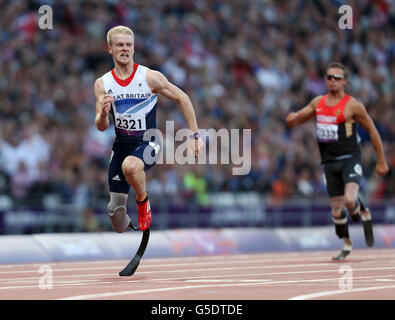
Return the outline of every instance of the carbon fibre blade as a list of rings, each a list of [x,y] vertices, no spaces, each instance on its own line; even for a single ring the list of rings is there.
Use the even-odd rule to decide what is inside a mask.
[[[144,233],[143,234],[142,239],[139,247],[135,255],[124,269],[118,273],[121,276],[130,276],[134,274],[146,249],[149,240],[150,230],[149,228],[142,232]]]

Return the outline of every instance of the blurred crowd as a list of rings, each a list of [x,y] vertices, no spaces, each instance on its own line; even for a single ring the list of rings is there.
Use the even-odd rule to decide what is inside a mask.
[[[53,10],[53,30],[42,30],[37,27],[38,9],[43,1],[0,1],[0,195],[6,195],[18,201],[42,200],[44,195],[51,195],[66,203],[89,204],[108,199],[107,170],[114,133],[112,128],[100,133],[94,125],[95,112],[94,81],[113,67],[111,56],[106,52],[106,31],[116,25],[128,25],[135,33],[135,62],[160,71],[189,95],[195,107],[199,128],[252,129],[251,171],[245,176],[233,176],[230,165],[157,165],[148,171],[148,193],[166,200],[184,199],[207,205],[210,192],[232,191],[236,192],[255,191],[274,202],[292,198],[313,198],[326,197],[313,121],[289,131],[284,120],[288,112],[299,110],[315,96],[327,92],[324,77],[327,63],[338,60],[349,68],[349,79],[346,91],[364,104],[378,129],[384,143],[386,158],[392,168],[395,164],[395,4],[387,0],[346,1],[353,8],[353,30],[340,30],[338,9],[345,1],[261,0],[195,0],[93,1],[71,0],[45,1]],[[392,198],[395,192],[395,180],[393,171],[384,179],[375,174],[375,154],[367,134],[359,129],[362,140],[364,178],[361,189],[371,199]],[[164,133],[166,120],[175,121],[175,129],[187,127],[175,102],[160,97],[158,104],[157,118],[158,128]]]

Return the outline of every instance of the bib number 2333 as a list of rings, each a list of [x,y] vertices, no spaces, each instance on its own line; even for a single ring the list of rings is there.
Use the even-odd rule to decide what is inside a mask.
[[[327,124],[317,123],[317,136],[319,141],[324,142],[331,142],[338,141],[338,125],[334,124]]]

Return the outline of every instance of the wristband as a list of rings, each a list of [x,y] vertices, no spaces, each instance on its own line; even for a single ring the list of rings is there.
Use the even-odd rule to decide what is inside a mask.
[[[198,140],[200,136],[199,132],[196,132],[190,136],[191,140],[193,137],[193,139]]]

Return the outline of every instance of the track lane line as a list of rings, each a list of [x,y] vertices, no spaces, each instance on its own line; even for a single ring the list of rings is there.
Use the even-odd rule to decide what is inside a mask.
[[[216,271],[239,270],[239,267],[227,267],[223,268],[215,268],[193,269],[166,270],[146,271],[139,271],[136,275],[148,274],[169,273],[181,273],[196,272],[205,271],[203,272]],[[263,273],[263,275],[280,275],[299,274],[303,274],[307,272],[310,274],[315,273],[325,273],[336,272],[340,269],[336,268],[334,269],[315,270],[311,270],[280,272],[273,272]],[[54,277],[71,277],[69,278],[78,277],[106,276],[116,276],[116,279],[121,279],[112,273],[111,274],[105,273],[107,274],[84,274],[64,275],[60,276],[54,275]],[[353,268],[353,271],[364,271],[387,270],[395,269],[395,267],[382,267],[360,268]],[[251,266],[249,267],[244,267],[244,269],[260,269],[285,267],[289,268],[289,266]],[[1,280],[5,281],[14,281],[19,280],[14,278],[9,278]],[[30,278],[22,278],[24,279],[37,279],[41,277],[40,275],[37,275],[37,278],[34,277]],[[306,264],[304,265],[297,265],[300,267],[312,266],[312,265]],[[322,266],[322,264],[313,264],[313,266],[317,266]],[[147,278],[140,281],[149,281]],[[190,277],[186,275],[182,278]],[[126,282],[130,280],[126,280],[122,282]],[[332,264],[325,264],[328,265],[334,265]],[[244,274],[240,273],[239,276]]]
[[[87,271],[91,270],[114,269],[121,269],[124,267],[121,265],[119,266],[96,267],[74,268],[64,268],[58,269],[54,266],[51,266],[54,272],[73,271]],[[141,263],[139,267],[148,268],[155,268],[172,267],[170,268],[190,266],[192,265],[190,263],[168,264],[164,264],[148,265]],[[33,270],[0,271],[0,275],[3,274],[11,274],[34,273],[38,273],[38,268]],[[265,263],[261,260],[257,259],[255,260],[248,260],[232,261],[232,264],[240,264]],[[332,265],[333,263],[329,263],[295,264],[291,266],[296,267],[302,266],[305,267],[311,265],[311,266],[324,265]],[[197,262],[193,264],[193,266],[198,265],[218,265],[218,262],[211,262],[213,261],[207,262]],[[268,268],[272,267],[275,268],[287,268],[290,266],[281,264],[283,265],[273,265],[261,266]]]
[[[307,300],[315,298],[324,297],[340,294],[348,294],[357,292],[361,292],[379,290],[383,290],[388,289],[395,288],[395,285],[389,285],[387,286],[383,286],[369,287],[361,288],[346,290],[340,290],[322,291],[314,293],[301,295],[290,298],[287,300]]]
[[[263,253],[263,257],[259,258],[260,254],[259,253],[253,254],[241,254],[217,256],[183,257],[159,258],[145,258],[144,261],[145,266],[156,266],[157,261],[158,262],[168,261],[168,264],[174,266],[174,260],[189,260],[201,262],[202,259],[209,259],[208,263],[213,263],[217,261],[242,260],[246,260],[246,258],[255,258],[255,260],[273,262],[285,262],[287,261],[294,262],[310,260],[320,260],[324,259],[331,263],[331,255],[333,255],[335,251],[331,250],[332,251],[319,251],[321,252],[310,251],[295,253],[287,253],[288,257],[282,257],[284,253]],[[115,262],[121,264],[127,263],[130,260],[124,259],[117,259],[115,260],[100,260],[72,261],[52,262],[54,261],[31,264],[23,264],[1,265],[0,263],[0,274],[4,273],[19,272],[29,272],[21,270],[9,271],[2,271],[1,269],[18,268],[22,268],[27,266],[34,267],[39,267],[43,265],[48,265],[52,267],[67,264],[75,265],[76,264],[80,265],[93,264],[112,264]],[[353,255],[344,262],[352,263],[353,260],[364,259],[371,259],[384,258],[383,255],[374,254],[362,255],[360,254],[366,249],[355,249],[358,253],[353,252]],[[305,257],[297,258],[302,253],[313,254],[315,257]],[[385,257],[386,262],[391,257],[395,258],[395,254],[386,254]],[[377,251],[383,251],[388,250],[393,251],[390,249],[377,249]],[[181,262],[180,264],[185,264],[185,262]],[[281,254],[281,258],[277,256]],[[97,269],[100,267],[92,267]],[[355,261],[359,263],[361,261]],[[35,272],[36,270],[31,271]]]

